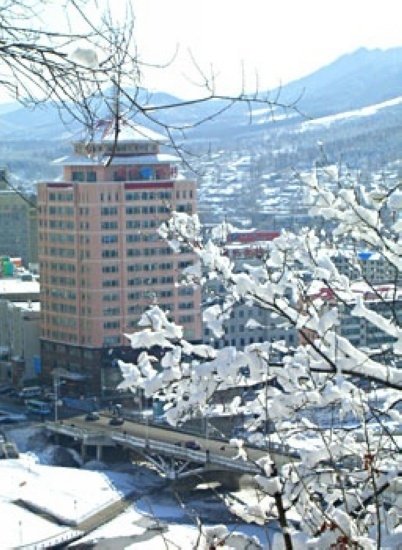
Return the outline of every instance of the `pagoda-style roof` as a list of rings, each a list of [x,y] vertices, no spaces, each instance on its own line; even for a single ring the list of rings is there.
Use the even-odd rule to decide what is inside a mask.
[[[127,143],[131,142],[142,143],[146,142],[163,143],[169,141],[165,136],[129,120],[121,119],[118,124],[117,141],[119,143]],[[116,140],[116,120],[104,120],[98,121],[94,132],[90,141],[96,143],[114,143]],[[80,141],[87,141],[85,138],[77,140]]]
[[[53,164],[59,166],[73,166],[116,165],[150,165],[180,163],[181,159],[178,157],[173,155],[161,153],[150,155],[131,155],[127,156],[115,155],[98,155],[94,156],[72,155],[67,155],[53,161]]]

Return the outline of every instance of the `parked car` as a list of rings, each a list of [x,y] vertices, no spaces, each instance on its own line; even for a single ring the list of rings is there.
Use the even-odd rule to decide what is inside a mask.
[[[8,411],[1,411],[0,414],[0,424],[10,424],[27,421],[28,417],[24,414],[7,412]]]
[[[42,391],[41,387],[37,386],[28,386],[30,387],[26,387],[22,388],[18,395],[21,399],[28,399],[32,398],[39,397],[42,395]]]
[[[195,441],[187,441],[184,443],[184,447],[188,449],[195,450],[201,450],[201,448],[200,444]]]
[[[8,390],[7,391],[5,395],[7,395],[9,397],[18,397],[19,395],[18,389],[12,388]]]
[[[94,421],[99,420],[100,417],[98,413],[94,411],[93,411],[86,413],[85,420],[88,421]]]
[[[124,418],[114,416],[116,417],[112,417],[109,422],[110,425],[117,426],[122,425],[124,422]]]

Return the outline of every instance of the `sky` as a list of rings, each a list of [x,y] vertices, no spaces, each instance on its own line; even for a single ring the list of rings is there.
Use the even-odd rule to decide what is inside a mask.
[[[103,7],[109,4],[114,17],[121,20],[125,2],[131,2],[135,16],[135,36],[139,54],[144,62],[157,65],[170,64],[165,69],[142,66],[142,86],[155,90],[170,92],[182,98],[199,97],[202,93],[198,85],[202,82],[201,73],[209,75],[212,67],[216,78],[216,88],[219,93],[238,94],[243,87],[248,91],[269,89],[304,76],[333,61],[343,54],[350,53],[361,47],[385,49],[402,45],[402,0],[134,0],[86,0],[90,19],[95,20]],[[65,23],[64,2],[56,1],[58,13],[47,3],[41,4],[45,26],[51,30]],[[193,56],[201,72],[197,71]]]
[[[175,93],[180,96],[190,96],[200,91],[189,83],[197,80],[198,74],[190,60],[189,49],[203,71],[207,73],[212,64],[218,76],[217,81],[219,89],[233,93],[240,90],[243,73],[247,89],[254,90],[257,74],[259,89],[268,89],[304,76],[333,61],[340,56],[362,47],[383,49],[402,45],[402,2],[397,0],[198,0],[132,0],[136,17],[136,34],[139,51],[145,61],[157,63],[166,62],[179,46],[179,55],[167,71],[145,71],[145,83],[154,88]]]

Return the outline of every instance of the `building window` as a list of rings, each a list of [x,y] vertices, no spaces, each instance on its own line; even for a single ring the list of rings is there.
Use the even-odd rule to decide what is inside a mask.
[[[88,171],[86,175],[87,182],[96,182],[97,178],[96,173],[95,171]]]
[[[101,222],[101,228],[102,230],[113,229],[118,229],[118,222],[116,221],[104,221],[106,222]]]
[[[106,316],[116,316],[120,315],[120,308],[118,307],[110,307],[103,309],[103,315]]]
[[[72,171],[72,181],[77,182],[83,182],[84,180],[84,172],[80,171]]]
[[[116,215],[118,214],[118,210],[117,207],[102,207],[101,210],[101,215]]]
[[[118,336],[105,336],[103,342],[105,346],[111,345],[115,345],[120,343],[120,337]]]
[[[120,270],[119,269],[117,265],[105,265],[107,266],[102,266],[102,272],[105,273],[116,273]]]
[[[116,320],[114,321],[107,321],[103,323],[104,330],[105,329],[115,329],[120,328],[120,321]]]
[[[104,294],[102,298],[102,300],[107,302],[111,301],[115,301],[119,300],[119,294],[115,293],[111,293],[107,294]],[[106,285],[109,286],[118,286],[116,285]],[[106,286],[104,283],[103,286]],[[105,284],[105,281],[104,282]]]
[[[116,235],[102,235],[102,239],[101,240],[103,244],[117,243],[118,241],[118,236]]]
[[[183,324],[187,324],[195,322],[194,321],[194,316],[192,315],[181,315],[183,316],[179,316],[179,323]]]
[[[119,281],[117,280],[104,280],[103,282],[102,280],[102,285],[104,288],[113,287],[118,287],[119,285]]]
[[[118,169],[114,171],[113,178],[114,181],[125,181],[126,179],[126,168],[118,168]]]
[[[118,257],[118,251],[113,249],[110,250],[108,249],[102,251],[102,257],[105,258],[111,258]]]

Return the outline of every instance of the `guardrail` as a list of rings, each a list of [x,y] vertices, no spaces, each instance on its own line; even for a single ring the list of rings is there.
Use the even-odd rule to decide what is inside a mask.
[[[170,455],[181,459],[205,464],[206,463],[223,466],[228,469],[249,473],[255,473],[259,472],[259,468],[253,463],[243,459],[233,460],[233,458],[228,458],[216,453],[212,453],[208,450],[194,450],[190,449],[170,443],[164,442],[147,437],[142,437],[134,436],[124,432],[105,429],[89,430],[84,428],[78,427],[73,424],[56,424],[52,422],[46,422],[46,425],[53,431],[79,439],[84,442],[91,438],[102,437],[106,437],[112,442],[118,443],[132,448],[157,452]],[[299,454],[288,446],[273,442],[267,445],[266,451],[288,456],[292,458],[299,458]],[[249,450],[256,449],[263,451],[265,449],[252,446]],[[244,450],[247,452],[247,445]]]

